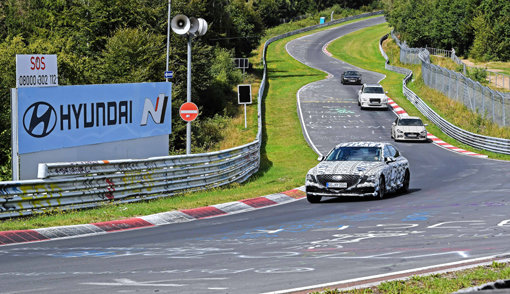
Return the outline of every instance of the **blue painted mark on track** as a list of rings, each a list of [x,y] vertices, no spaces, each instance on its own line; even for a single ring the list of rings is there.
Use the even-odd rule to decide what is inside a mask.
[[[78,251],[64,252],[52,254],[52,257],[74,258],[77,257],[97,257],[110,256],[117,255],[113,252],[108,252],[96,250],[88,250],[86,251]]]
[[[281,237],[282,234],[287,233],[301,233],[313,230],[328,229],[339,229],[350,224],[345,222],[381,221],[390,219],[394,212],[367,212],[350,215],[331,215],[324,218],[311,220],[306,220],[278,225],[255,227],[247,231],[229,231],[218,235],[214,240],[231,240],[236,239],[238,240],[266,238],[271,239]],[[195,240],[209,240],[212,238],[195,238]]]
[[[418,212],[410,215],[407,215],[404,219],[403,217],[402,221],[426,221],[430,217],[430,213],[428,212]]]

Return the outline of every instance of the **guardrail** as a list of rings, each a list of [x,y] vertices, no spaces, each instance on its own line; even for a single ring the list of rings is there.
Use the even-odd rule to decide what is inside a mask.
[[[497,153],[510,154],[510,140],[506,139],[486,136],[481,135],[470,132],[456,126],[444,119],[434,111],[417,95],[407,87],[407,82],[411,79],[413,74],[411,70],[399,67],[389,65],[389,59],[382,47],[383,41],[389,37],[386,35],[379,40],[379,48],[386,61],[385,66],[386,69],[406,75],[403,81],[403,92],[406,98],[415,105],[416,108],[426,117],[435,124],[446,134],[460,142],[473,147]],[[429,51],[423,50],[423,53],[418,54],[428,54]]]
[[[53,163],[39,164],[38,179],[32,180],[0,182],[0,219],[58,210],[92,208],[112,202],[117,203],[127,203],[170,196],[182,193],[218,187],[235,182],[244,182],[257,171],[260,165],[260,151],[262,139],[262,101],[267,81],[267,73],[266,54],[268,46],[273,42],[296,34],[344,22],[383,13],[379,11],[345,18],[297,30],[271,38],[265,42],[262,56],[263,68],[263,76],[258,93],[258,132],[255,140],[249,144],[221,151],[200,154],[158,157],[135,160],[130,159],[124,160]]]

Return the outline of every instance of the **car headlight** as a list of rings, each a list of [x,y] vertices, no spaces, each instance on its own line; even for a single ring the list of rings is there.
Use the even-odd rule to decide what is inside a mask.
[[[372,175],[365,175],[364,177],[364,181],[367,182],[375,182],[376,177],[373,173]]]
[[[424,130],[420,132],[421,135],[425,135],[428,133],[426,132],[428,131]]]
[[[397,133],[403,133],[403,131],[399,129],[397,129]]]
[[[312,182],[316,183],[314,182],[316,182],[315,177],[311,174],[307,174],[306,176],[306,180]]]

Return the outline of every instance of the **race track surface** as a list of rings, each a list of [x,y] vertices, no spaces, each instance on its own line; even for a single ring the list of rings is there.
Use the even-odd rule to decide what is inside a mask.
[[[0,247],[2,293],[257,293],[275,291],[387,273],[510,252],[510,217],[509,213],[510,181],[510,163],[464,156],[440,148],[430,143],[396,143],[397,148],[409,159],[411,166],[410,193],[379,200],[349,198],[328,200],[313,205],[304,200],[243,213],[182,223],[94,236]],[[389,111],[360,111],[356,103],[357,86],[343,86],[339,80],[341,72],[354,67],[325,55],[322,49],[324,44],[344,34],[385,21],[382,16],[328,30],[292,41],[286,46],[289,53],[303,63],[331,74],[330,78],[303,87],[297,97],[309,144],[323,154],[339,142],[355,140],[391,141],[389,128],[396,115]],[[384,77],[380,74],[363,71],[364,81],[377,82]]]

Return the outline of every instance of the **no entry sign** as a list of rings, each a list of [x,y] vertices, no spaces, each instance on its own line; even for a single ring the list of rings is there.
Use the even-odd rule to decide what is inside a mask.
[[[199,113],[197,105],[191,102],[187,102],[181,105],[179,112],[181,117],[184,121],[190,122],[196,119]]]

